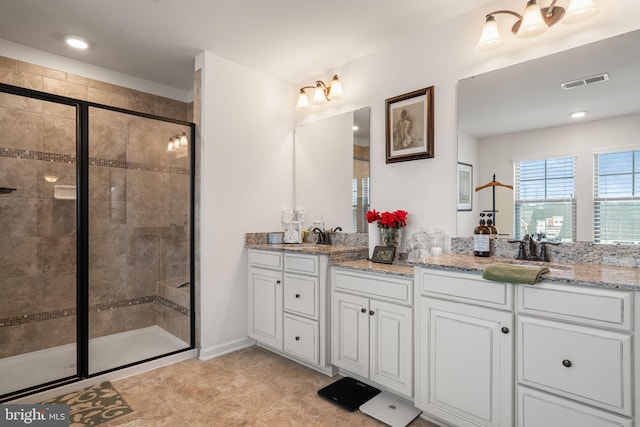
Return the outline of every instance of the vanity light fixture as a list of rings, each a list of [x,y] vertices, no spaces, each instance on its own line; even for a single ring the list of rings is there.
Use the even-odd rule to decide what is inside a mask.
[[[44,177],[45,180],[50,183],[56,183],[59,178],[59,176],[57,175],[49,174],[45,174]]]
[[[86,50],[89,46],[89,44],[87,40],[83,38],[78,36],[69,35],[65,37],[65,40],[66,44],[76,49],[81,50]]]
[[[188,138],[185,131],[180,134],[177,134],[169,138],[169,142],[167,146],[167,152],[182,152],[187,150],[188,144]]]
[[[328,101],[340,98],[344,95],[341,83],[337,75],[332,77],[329,87],[323,81],[319,80],[315,82],[315,86],[305,86],[300,88],[296,110],[309,109],[310,103],[306,90],[309,89],[313,89],[313,96],[311,102],[312,104],[319,105],[326,104]]]
[[[486,15],[486,20],[483,26],[481,36],[477,46],[478,50],[488,50],[499,47],[503,44],[495,18],[496,14],[509,14],[515,16],[517,20],[510,30],[518,38],[527,38],[536,36],[545,32],[548,28],[561,21],[567,24],[583,22],[596,14],[598,9],[593,0],[570,0],[566,10],[562,7],[556,6],[557,0],[553,0],[549,7],[542,8],[538,5],[536,0],[529,0],[522,15],[509,10],[497,10]]]

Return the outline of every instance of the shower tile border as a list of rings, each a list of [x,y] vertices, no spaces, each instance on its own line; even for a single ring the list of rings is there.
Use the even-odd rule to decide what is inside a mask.
[[[104,303],[93,304],[89,306],[89,311],[94,313],[144,304],[156,303],[167,307],[187,317],[190,313],[189,309],[158,295],[140,297]],[[50,311],[3,318],[0,318],[0,328],[32,324],[43,321],[67,317],[77,316],[77,308],[64,308],[66,309],[52,310]]]
[[[189,168],[184,168],[169,166],[165,166],[135,162],[89,157],[89,166],[107,167],[131,170],[189,175],[191,172]],[[45,161],[57,163],[75,164],[77,158],[73,155],[46,152],[40,151],[19,149],[4,147],[0,147],[0,157],[31,160]]]

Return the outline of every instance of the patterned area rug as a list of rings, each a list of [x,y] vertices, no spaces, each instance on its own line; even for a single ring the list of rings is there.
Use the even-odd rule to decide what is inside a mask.
[[[69,405],[69,411],[70,427],[96,426],[110,421],[121,416],[134,412],[115,389],[109,381],[107,381],[88,388],[42,402],[44,404],[65,404]]]

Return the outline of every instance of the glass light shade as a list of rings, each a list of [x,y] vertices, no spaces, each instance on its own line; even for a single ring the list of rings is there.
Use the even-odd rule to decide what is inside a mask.
[[[183,132],[179,139],[180,145],[180,146],[185,147],[188,145],[188,139],[186,133]]]
[[[44,177],[47,182],[52,183],[56,182],[59,178],[59,176],[57,175],[45,174]]]
[[[483,26],[481,36],[477,46],[477,50],[488,50],[502,46],[503,42],[499,32],[497,24],[493,16],[488,16]]]
[[[318,82],[315,87],[312,102],[314,104],[324,104],[328,101],[325,95],[324,88],[321,83]]]
[[[167,147],[167,151],[169,152],[174,150],[174,145],[172,141],[170,141]]]
[[[344,94],[342,86],[340,81],[337,75],[334,75],[331,82],[329,93],[329,99],[337,99],[341,98]]]
[[[589,19],[598,13],[598,8],[593,0],[571,0],[566,11],[564,19],[561,21],[565,24],[572,24],[579,23],[585,21]]]
[[[302,89],[301,88],[299,95],[296,107],[297,110],[309,109],[309,100],[304,90]]]
[[[524,12],[522,22],[518,31],[515,37],[524,38],[533,37],[542,34],[548,29],[548,25],[543,20],[540,7],[535,1],[529,1],[527,6]]]

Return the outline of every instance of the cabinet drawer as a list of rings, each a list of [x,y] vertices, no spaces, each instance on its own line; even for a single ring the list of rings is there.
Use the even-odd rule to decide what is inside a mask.
[[[287,314],[284,314],[284,351],[297,357],[314,364],[319,364],[319,329],[318,322]]]
[[[250,266],[253,266],[281,270],[283,267],[283,252],[267,251],[253,250],[249,250],[248,255],[249,259],[248,260]]]
[[[632,427],[633,423],[631,419],[619,416],[571,401],[524,387],[518,387],[518,427]]]
[[[632,293],[627,291],[587,288],[549,284],[541,284],[533,286],[519,286],[516,292],[517,309],[519,313],[536,315],[601,327],[630,330],[632,325]]]
[[[315,255],[310,255],[296,254],[284,253],[284,268],[286,272],[302,273],[305,274],[318,275],[319,271],[319,257]]]
[[[370,296],[391,302],[406,304],[412,304],[413,300],[413,295],[412,288],[413,280],[409,278],[405,278],[384,274],[366,273],[345,269],[333,268],[332,279],[334,290],[360,294],[366,296]]]
[[[548,320],[523,317],[519,318],[517,338],[518,342],[518,379],[520,383],[554,393],[625,415],[631,415],[631,337],[627,334],[581,326],[566,324]]]
[[[289,274],[285,274],[284,279],[284,310],[293,313],[318,319],[319,303],[319,282],[317,277]]]
[[[448,272],[436,270],[419,269],[417,277],[420,282],[420,290],[423,295],[452,300],[467,303],[502,309],[512,309],[513,305],[513,285],[508,283],[493,282],[485,280],[478,274]]]

